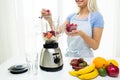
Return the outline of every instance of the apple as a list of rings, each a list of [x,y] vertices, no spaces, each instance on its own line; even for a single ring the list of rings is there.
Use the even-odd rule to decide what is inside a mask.
[[[119,74],[119,68],[113,64],[111,62],[106,68],[106,70],[109,76],[112,77],[117,77]]]

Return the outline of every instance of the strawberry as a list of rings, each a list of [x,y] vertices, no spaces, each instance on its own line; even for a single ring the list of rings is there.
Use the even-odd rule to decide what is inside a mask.
[[[66,27],[70,27],[70,24],[66,24]]]
[[[43,36],[46,37],[47,35],[47,33],[43,32]]]
[[[68,32],[72,32],[72,30],[76,30],[77,28],[77,24],[72,23],[70,24],[66,24],[66,31]]]
[[[71,25],[70,23],[70,26],[74,26],[73,22]]]
[[[74,26],[77,26],[77,24],[74,24]]]
[[[49,12],[47,13],[50,13],[50,10],[49,9],[45,11]]]
[[[53,33],[51,34],[55,36],[55,31],[51,30],[50,33]]]
[[[52,33],[48,32],[47,34],[47,38],[50,39],[52,37]]]

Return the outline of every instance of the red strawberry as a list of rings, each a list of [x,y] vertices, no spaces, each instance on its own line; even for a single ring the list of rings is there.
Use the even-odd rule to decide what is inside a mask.
[[[74,24],[74,26],[77,26],[77,24]]]
[[[45,11],[47,11],[49,14],[50,10],[49,9]]]
[[[70,27],[70,24],[66,24],[66,27]]]
[[[43,36],[46,37],[47,35],[47,33],[43,32]]]
[[[69,26],[71,27],[66,27],[66,31],[68,32],[72,32],[72,30],[76,30],[76,26]]]
[[[68,32],[72,32],[70,30],[70,27],[66,27],[66,31]]]
[[[73,24],[73,22],[71,25],[70,23],[70,27],[75,25]]]
[[[52,37],[52,33],[48,32],[47,34],[47,38],[50,39]]]
[[[53,34],[52,35],[56,36],[55,35],[55,31],[54,32],[53,30],[49,32]]]

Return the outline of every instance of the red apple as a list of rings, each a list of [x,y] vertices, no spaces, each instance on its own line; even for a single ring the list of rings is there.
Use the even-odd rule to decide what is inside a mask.
[[[119,68],[111,63],[106,67],[106,70],[109,76],[113,77],[117,77],[119,74]]]

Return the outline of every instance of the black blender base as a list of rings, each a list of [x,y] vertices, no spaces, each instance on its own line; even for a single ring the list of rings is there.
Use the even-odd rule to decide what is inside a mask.
[[[61,67],[53,68],[48,68],[41,66],[40,67],[42,70],[50,72],[53,72],[61,70],[63,67],[63,65],[59,66]]]

